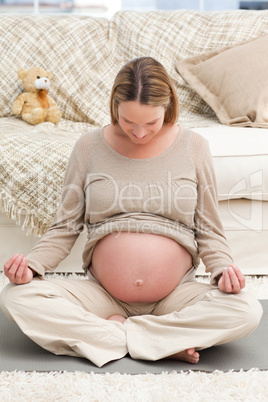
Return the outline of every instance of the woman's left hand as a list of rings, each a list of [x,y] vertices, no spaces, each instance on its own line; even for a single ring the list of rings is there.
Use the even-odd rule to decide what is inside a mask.
[[[245,286],[245,278],[241,271],[240,270],[236,265],[231,265],[227,267],[229,268],[224,269],[224,270],[221,277],[218,282],[218,286],[220,290],[226,293],[234,293],[236,294],[240,292]]]

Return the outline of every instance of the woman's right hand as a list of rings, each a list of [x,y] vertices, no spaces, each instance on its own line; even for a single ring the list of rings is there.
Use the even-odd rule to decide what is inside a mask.
[[[4,268],[4,272],[5,274],[8,278],[11,283],[20,284],[25,284],[29,282],[33,279],[34,273],[32,269],[28,267],[28,261],[23,255],[19,254],[16,254],[13,256],[5,263]]]

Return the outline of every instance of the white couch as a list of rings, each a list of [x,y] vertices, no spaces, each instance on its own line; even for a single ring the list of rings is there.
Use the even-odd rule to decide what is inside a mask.
[[[1,106],[0,115],[0,193],[2,208],[0,219],[0,267],[15,252],[26,254],[47,229],[57,208],[65,169],[72,147],[81,133],[109,122],[109,94],[115,74],[124,63],[133,58],[146,55],[154,57],[165,65],[175,84],[179,97],[181,113],[178,123],[195,130],[208,139],[214,159],[219,195],[219,210],[225,230],[235,261],[246,274],[268,274],[268,253],[266,248],[268,244],[268,128],[231,127],[220,123],[214,112],[180,75],[175,67],[177,61],[229,45],[233,45],[268,34],[268,11],[256,11],[200,12],[182,10],[170,12],[163,11],[144,13],[126,11],[118,12],[110,20],[90,17],[34,15],[30,16],[0,15],[0,41],[3,45],[0,66],[1,83],[0,88]],[[57,126],[47,122],[33,127],[11,114],[11,104],[22,90],[17,74],[19,67],[31,68],[35,64],[52,72],[54,76],[50,93],[62,111],[62,118]],[[56,270],[63,272],[82,272],[81,256],[86,233],[82,232],[69,257]],[[200,264],[199,273],[204,273],[204,267]]]

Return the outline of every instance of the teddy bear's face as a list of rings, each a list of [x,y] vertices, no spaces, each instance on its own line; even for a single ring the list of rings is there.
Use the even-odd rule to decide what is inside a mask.
[[[48,90],[49,90],[50,84],[50,79],[52,78],[52,74],[50,72],[38,67],[34,67],[28,70],[22,69],[19,70],[18,75],[21,80],[22,80],[22,84],[24,88],[27,92],[37,92],[43,89]]]

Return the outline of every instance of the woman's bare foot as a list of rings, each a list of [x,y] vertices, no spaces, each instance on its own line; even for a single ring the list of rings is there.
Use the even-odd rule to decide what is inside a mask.
[[[121,322],[123,325],[126,320],[126,318],[120,315],[112,315],[112,316],[108,318],[108,320],[112,320],[120,322]]]
[[[191,348],[177,353],[166,358],[167,359],[172,359],[184,361],[189,363],[196,364],[199,362],[199,353],[194,349],[196,348]]]

